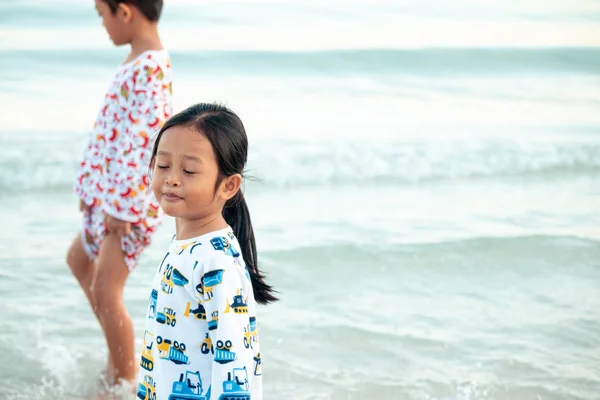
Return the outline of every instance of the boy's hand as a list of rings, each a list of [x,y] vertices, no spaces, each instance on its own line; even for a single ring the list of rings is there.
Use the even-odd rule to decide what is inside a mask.
[[[105,213],[105,222],[108,233],[115,234],[119,236],[123,236],[127,235],[131,233],[131,223],[126,221],[119,220]]]
[[[91,206],[87,205],[84,201],[80,199],[79,208],[80,211],[89,213],[91,209]]]

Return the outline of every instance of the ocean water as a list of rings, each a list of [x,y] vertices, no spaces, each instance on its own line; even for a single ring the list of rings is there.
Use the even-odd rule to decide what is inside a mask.
[[[250,138],[249,180],[246,191],[258,240],[259,260],[283,300],[259,311],[264,364],[265,399],[367,399],[510,400],[599,399],[600,393],[600,5],[597,1],[403,0],[169,1],[166,5],[161,29],[175,68],[175,109],[200,101],[223,101],[242,116]],[[90,1],[1,0],[0,4],[0,288],[0,399],[82,399],[93,393],[106,357],[105,340],[64,260],[66,251],[79,228],[78,203],[71,190],[79,158],[110,76],[127,51],[112,48]],[[127,284],[125,295],[135,325],[140,350],[149,281],[174,228],[167,220]]]

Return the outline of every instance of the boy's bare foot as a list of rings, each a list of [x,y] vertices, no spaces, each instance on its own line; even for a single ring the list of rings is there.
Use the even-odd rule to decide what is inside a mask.
[[[135,396],[136,392],[136,384],[133,382],[129,382],[121,380],[118,382],[110,384],[105,381],[104,377],[101,378],[102,381],[100,386],[98,387],[97,392],[89,397],[88,400],[127,400],[131,399],[131,395]]]
[[[105,381],[108,386],[113,386],[116,382],[116,371],[114,367],[110,361],[109,362],[104,372],[104,377]]]

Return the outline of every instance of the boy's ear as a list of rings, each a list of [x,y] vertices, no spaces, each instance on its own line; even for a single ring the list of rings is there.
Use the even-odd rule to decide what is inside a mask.
[[[221,184],[221,189],[220,187],[221,195],[222,199],[226,201],[230,199],[235,196],[240,189],[242,182],[242,176],[239,174],[235,174],[225,178]]]
[[[118,4],[117,14],[122,18],[123,22],[128,23],[130,22],[133,16],[133,11],[130,5],[126,3],[122,2]]]

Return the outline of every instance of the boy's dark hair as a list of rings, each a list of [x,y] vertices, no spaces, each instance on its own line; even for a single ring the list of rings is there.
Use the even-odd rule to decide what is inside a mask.
[[[226,107],[216,104],[201,103],[192,106],[171,117],[163,126],[159,132],[155,141],[151,159],[151,166],[156,157],[160,140],[164,132],[168,129],[175,126],[184,126],[193,128],[198,132],[205,135],[211,144],[218,164],[219,174],[216,184],[215,190],[224,178],[236,174],[243,174],[248,152],[248,140],[243,123],[237,115]],[[264,276],[258,268],[256,245],[253,229],[248,208],[242,192],[241,187],[234,197],[227,201],[223,210],[223,216],[225,220],[232,228],[241,246],[241,251],[251,279],[255,299],[258,303],[263,304],[276,301],[275,290],[264,281]]]
[[[112,13],[114,14],[118,8],[118,4],[123,3],[127,4],[132,5],[138,9],[149,21],[155,22],[159,20],[161,13],[163,5],[163,0],[102,0],[107,3]]]

